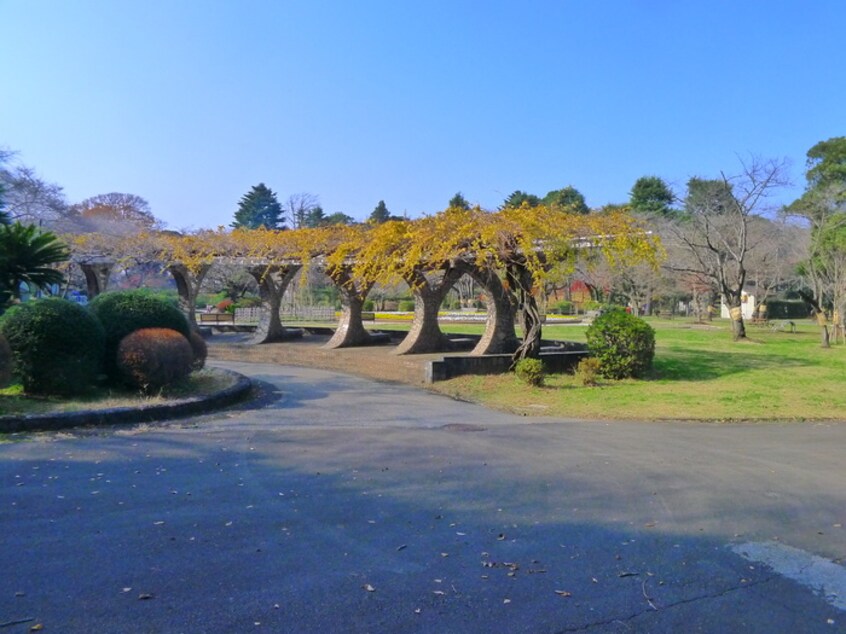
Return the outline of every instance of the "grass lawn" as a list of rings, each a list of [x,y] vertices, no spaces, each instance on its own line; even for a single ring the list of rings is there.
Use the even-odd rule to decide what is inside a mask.
[[[209,395],[231,386],[234,382],[233,377],[211,369],[205,369],[192,374],[183,381],[169,387],[154,395],[139,395],[136,391],[114,387],[94,388],[90,394],[70,399],[62,399],[55,397],[28,397],[23,395],[20,385],[13,385],[0,391],[0,416],[8,415],[15,416],[139,406],[159,404],[188,397]]]
[[[797,321],[797,333],[771,331],[764,327],[748,326],[749,342],[732,342],[728,322],[720,319],[702,327],[686,319],[647,319],[656,330],[656,353],[653,372],[646,380],[606,381],[598,387],[584,387],[571,375],[549,375],[544,388],[530,388],[511,375],[462,377],[437,384],[433,388],[450,395],[498,408],[529,414],[579,418],[748,420],[799,419],[846,419],[846,348],[842,344],[826,350],[819,347],[819,328],[811,321]],[[585,326],[550,326],[543,329],[545,338],[584,341]],[[465,332],[480,332],[481,326],[463,326]],[[454,324],[449,330],[463,328]]]

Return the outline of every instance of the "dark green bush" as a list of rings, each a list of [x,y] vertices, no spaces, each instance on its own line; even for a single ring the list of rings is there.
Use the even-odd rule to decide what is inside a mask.
[[[192,370],[201,370],[205,366],[208,350],[206,342],[200,334],[195,330],[191,330],[190,335],[188,340],[192,349],[193,357]]]
[[[518,361],[515,367],[515,373],[519,379],[531,386],[542,386],[544,381],[544,368],[543,363],[540,359],[530,358],[526,358]]]
[[[363,310],[366,311],[374,311],[375,309],[375,303],[372,299],[368,299],[363,302]]]
[[[13,365],[12,351],[5,337],[0,333],[0,388],[6,387],[11,382]]]
[[[101,370],[105,343],[104,329],[96,318],[78,304],[62,299],[52,298],[27,302],[13,307],[0,319],[0,333],[5,336],[12,351],[14,374],[21,382],[25,392],[33,394],[71,396],[85,392],[96,379]]]
[[[810,307],[806,302],[799,300],[779,300],[773,299],[766,302],[766,317],[771,320],[786,319],[798,319],[810,317]]]
[[[655,332],[645,321],[629,314],[623,309],[615,307],[607,309],[593,321],[586,331],[587,344],[592,356],[598,360],[602,377],[617,379],[642,376],[651,366],[654,355],[655,343]]]
[[[413,312],[415,309],[415,304],[414,300],[401,300],[398,305],[398,310],[401,312]]]
[[[194,361],[194,355],[188,339],[177,331],[165,328],[142,328],[128,335],[120,342],[117,352],[117,367],[123,381],[146,392],[150,392],[171,384],[189,375]]]
[[[179,309],[169,301],[143,290],[106,292],[96,297],[89,303],[89,309],[100,321],[105,329],[106,339],[105,370],[111,378],[117,377],[116,356],[117,348],[123,338],[140,328],[169,328],[181,333],[186,339],[191,335],[187,319]]]

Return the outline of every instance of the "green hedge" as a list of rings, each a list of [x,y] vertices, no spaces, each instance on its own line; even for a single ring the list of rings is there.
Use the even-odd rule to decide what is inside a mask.
[[[79,304],[58,298],[31,301],[12,307],[0,320],[0,332],[8,341],[13,357],[14,375],[21,381],[25,392],[34,394],[68,396],[84,393],[96,380],[101,370],[106,337],[103,328],[97,319]]]

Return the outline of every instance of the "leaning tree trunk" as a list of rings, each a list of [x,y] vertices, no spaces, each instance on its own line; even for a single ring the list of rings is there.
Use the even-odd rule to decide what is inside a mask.
[[[821,303],[816,299],[822,294],[812,295],[800,290],[798,292],[800,297],[810,306],[820,328],[821,344],[821,348],[830,348],[830,334],[825,311]]]
[[[512,357],[512,367],[516,366],[519,361],[526,358],[539,358],[542,334],[542,323],[539,309],[533,289],[534,281],[531,272],[521,266],[515,266],[508,274],[509,285],[518,292],[519,303],[523,332],[522,340]]]

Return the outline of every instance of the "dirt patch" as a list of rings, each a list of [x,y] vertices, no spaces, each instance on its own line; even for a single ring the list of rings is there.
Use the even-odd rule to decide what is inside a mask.
[[[259,363],[269,363],[327,369],[384,381],[396,382],[418,386],[424,386],[426,364],[431,360],[443,358],[444,354],[396,355],[396,345],[382,345],[328,350],[323,347],[330,337],[325,335],[305,335],[302,339],[276,343],[254,345],[244,343],[245,337],[237,335],[216,335],[209,339],[209,359]]]

